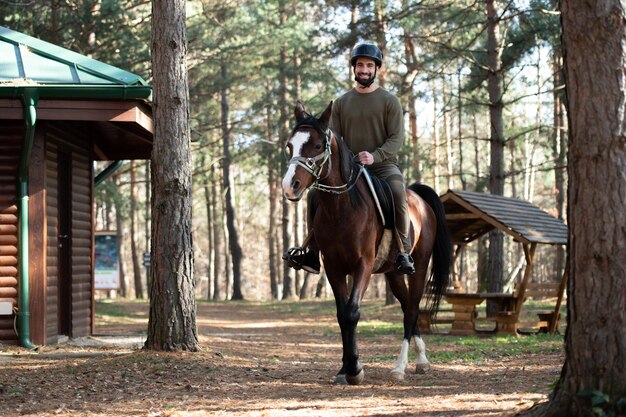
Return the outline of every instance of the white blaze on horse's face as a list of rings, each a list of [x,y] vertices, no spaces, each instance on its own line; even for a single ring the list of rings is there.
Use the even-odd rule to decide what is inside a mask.
[[[290,164],[282,182],[282,186],[285,197],[291,200],[298,200],[302,195],[305,188],[300,185],[300,186],[294,189],[294,181],[297,165],[295,164]],[[301,154],[303,147],[310,139],[310,132],[297,131],[289,141],[292,148],[292,158],[301,156]]]

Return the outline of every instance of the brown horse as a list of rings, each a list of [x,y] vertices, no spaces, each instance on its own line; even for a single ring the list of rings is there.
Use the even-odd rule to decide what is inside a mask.
[[[356,328],[360,315],[360,305],[373,273],[384,273],[394,295],[400,302],[404,315],[404,336],[400,353],[391,376],[402,380],[408,363],[408,352],[412,339],[417,355],[416,372],[425,372],[430,366],[425,354],[425,345],[419,334],[417,323],[420,301],[426,290],[430,307],[435,309],[448,283],[451,247],[442,204],[434,190],[424,185],[414,184],[406,191],[411,221],[412,255],[415,262],[415,272],[405,281],[404,275],[395,272],[394,261],[398,249],[391,231],[383,227],[360,165],[354,163],[352,154],[342,140],[338,140],[329,128],[332,102],[318,119],[305,112],[301,103],[295,107],[296,125],[285,148],[291,157],[288,170],[283,179],[282,185],[284,194],[289,200],[298,201],[310,187],[316,188],[316,207],[312,226],[315,242],[321,253],[327,276],[335,297],[337,313],[343,344],[343,365],[336,379],[338,383],[360,384],[364,376],[356,342]],[[426,276],[431,254],[433,259],[430,281]],[[347,275],[353,277],[351,287]]]

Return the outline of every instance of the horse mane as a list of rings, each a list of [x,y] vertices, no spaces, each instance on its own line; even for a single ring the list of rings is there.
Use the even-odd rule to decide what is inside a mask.
[[[305,127],[312,128],[317,131],[320,136],[325,136],[325,133],[320,124],[318,118],[304,111],[302,112],[306,116],[295,123],[296,124],[292,130],[292,136],[298,130]]]
[[[354,155],[342,139],[335,137],[337,142],[339,152],[340,168],[341,177],[346,184],[351,184],[355,179],[358,172],[361,167],[354,161]],[[364,201],[364,200],[357,186],[350,188],[349,193],[350,201],[353,208],[358,208]]]

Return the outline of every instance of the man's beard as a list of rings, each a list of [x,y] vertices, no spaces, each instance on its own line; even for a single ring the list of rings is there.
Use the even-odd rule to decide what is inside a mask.
[[[362,88],[368,88],[374,81],[376,76],[376,72],[374,72],[374,74],[370,77],[368,76],[367,78],[363,77],[359,77],[359,76],[355,74],[355,78],[354,79],[361,87]]]

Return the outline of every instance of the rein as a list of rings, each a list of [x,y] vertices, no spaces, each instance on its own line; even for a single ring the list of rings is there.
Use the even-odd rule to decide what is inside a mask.
[[[352,178],[353,170],[351,170],[350,178],[347,183],[337,186],[330,186],[318,183],[314,183],[311,187],[317,189],[321,191],[338,195],[345,193],[349,191],[356,185],[359,178],[364,171],[364,167],[360,165],[358,172],[356,176],[353,181]]]
[[[321,191],[338,195],[348,192],[355,186],[364,169],[363,166],[360,166],[357,174],[353,181],[352,177],[355,170],[351,169],[350,177],[346,183],[338,186],[331,186],[319,183],[323,180],[329,177],[332,170],[332,159],[330,158],[332,154],[331,145],[331,137],[332,133],[329,127],[323,134],[325,141],[325,151],[314,157],[303,157],[299,156],[293,157],[289,160],[288,165],[295,164],[301,167],[314,177],[314,181],[309,188],[313,188]],[[323,177],[320,177],[323,169],[328,162],[327,174]],[[303,127],[310,127],[318,130],[314,125],[302,124],[295,129]],[[323,160],[319,165],[316,162]]]

